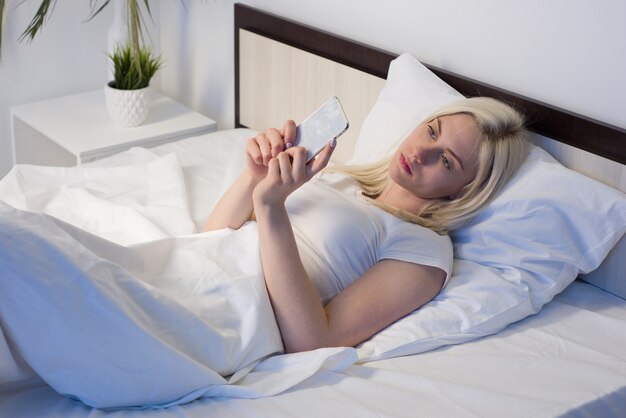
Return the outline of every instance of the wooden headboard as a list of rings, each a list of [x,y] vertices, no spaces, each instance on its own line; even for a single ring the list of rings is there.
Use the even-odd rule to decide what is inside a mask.
[[[272,126],[281,126],[285,119],[301,120],[332,94],[340,97],[350,120],[351,127],[333,157],[337,161],[344,161],[351,153],[362,122],[374,103],[384,84],[390,62],[399,55],[353,41],[240,4],[235,5],[235,126],[262,129]],[[508,103],[525,113],[531,130],[536,133],[534,141],[547,150],[566,166],[626,192],[626,130],[613,126],[474,80],[424,64],[443,80],[465,96],[490,96]],[[626,239],[622,239],[600,269],[584,279],[626,299]]]
[[[238,127],[243,125],[239,108],[241,90],[240,81],[240,46],[239,39],[243,31],[259,35],[312,54],[385,80],[389,64],[398,55],[374,48],[343,38],[240,4],[235,4],[235,107],[235,122]],[[520,95],[425,64],[430,69],[448,84],[465,96],[488,96],[497,98],[524,110],[529,121],[529,128],[539,134],[607,158],[626,165],[626,129],[606,124]]]

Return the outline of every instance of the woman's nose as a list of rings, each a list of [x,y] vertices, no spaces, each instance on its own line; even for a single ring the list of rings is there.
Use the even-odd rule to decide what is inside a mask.
[[[434,149],[431,147],[422,145],[417,147],[414,151],[414,157],[417,163],[424,165],[428,164],[432,161],[434,153]]]

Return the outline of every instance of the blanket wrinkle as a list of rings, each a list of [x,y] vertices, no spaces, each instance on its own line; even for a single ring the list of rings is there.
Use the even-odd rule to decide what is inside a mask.
[[[183,172],[175,154],[169,153],[136,163],[110,168],[106,167],[78,166],[69,168],[16,165],[0,183],[0,196],[8,204],[20,209],[50,214],[80,228],[115,242],[126,245],[196,232],[196,226],[191,218]]]
[[[148,157],[142,152],[140,163],[110,167],[77,167],[66,169],[17,165],[0,183],[0,390],[10,390],[44,381],[58,392],[99,409],[135,408],[142,409],[164,408],[207,396],[256,398],[275,395],[303,381],[320,369],[343,369],[356,360],[354,349],[317,350],[296,356],[280,355],[284,349],[262,275],[256,223],[250,221],[238,230],[226,229],[197,234],[189,212],[184,177],[175,155]]]

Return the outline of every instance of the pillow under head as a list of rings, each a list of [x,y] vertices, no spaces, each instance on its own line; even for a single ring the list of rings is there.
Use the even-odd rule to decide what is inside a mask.
[[[494,333],[513,323],[537,312],[557,294],[566,288],[578,275],[596,269],[611,249],[626,232],[626,195],[621,192],[563,166],[539,147],[533,148],[520,169],[504,190],[467,225],[451,234],[455,251],[455,263],[449,284],[433,301],[393,324],[356,348],[361,362],[423,352],[449,344],[457,344]],[[438,108],[463,97],[410,55],[404,53],[392,62],[385,87],[364,123],[350,163],[357,164],[372,162],[393,151],[406,134]]]

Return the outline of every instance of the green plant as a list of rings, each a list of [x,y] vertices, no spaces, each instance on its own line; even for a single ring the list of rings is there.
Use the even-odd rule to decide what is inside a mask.
[[[149,16],[152,17],[149,2],[149,0],[127,0],[127,21],[129,38],[128,40],[133,53],[137,53],[141,48],[144,41],[143,37],[144,13],[141,4]],[[20,42],[25,40],[28,42],[32,41],[41,30],[45,22],[49,17],[56,6],[57,0],[41,0],[40,6],[27,27],[19,38]],[[109,4],[111,0],[90,0],[91,13],[85,21],[89,21],[97,15]],[[7,0],[0,0],[0,53],[1,53],[3,21]]]
[[[19,37],[19,41],[27,40],[32,41],[43,26],[45,21],[54,8],[57,0],[42,0],[42,1],[37,11],[27,27],[24,31]]]
[[[143,44],[145,44],[143,37],[143,31],[142,29],[145,23],[144,15],[140,6],[141,0],[127,0],[127,21],[129,38],[128,43],[133,54],[139,54]],[[100,1],[98,0],[90,0],[92,9],[92,13],[87,20],[88,21],[95,17],[99,13],[110,3],[110,0],[104,0],[99,8],[95,9]],[[142,0],[149,17],[152,18],[149,2],[149,0]]]
[[[135,54],[129,42],[125,47],[117,46],[113,52],[108,55],[113,67],[114,79],[110,86],[117,89],[124,90],[134,90],[144,88],[148,86],[152,78],[162,65],[161,56],[154,56],[148,48],[144,47],[140,48]]]

